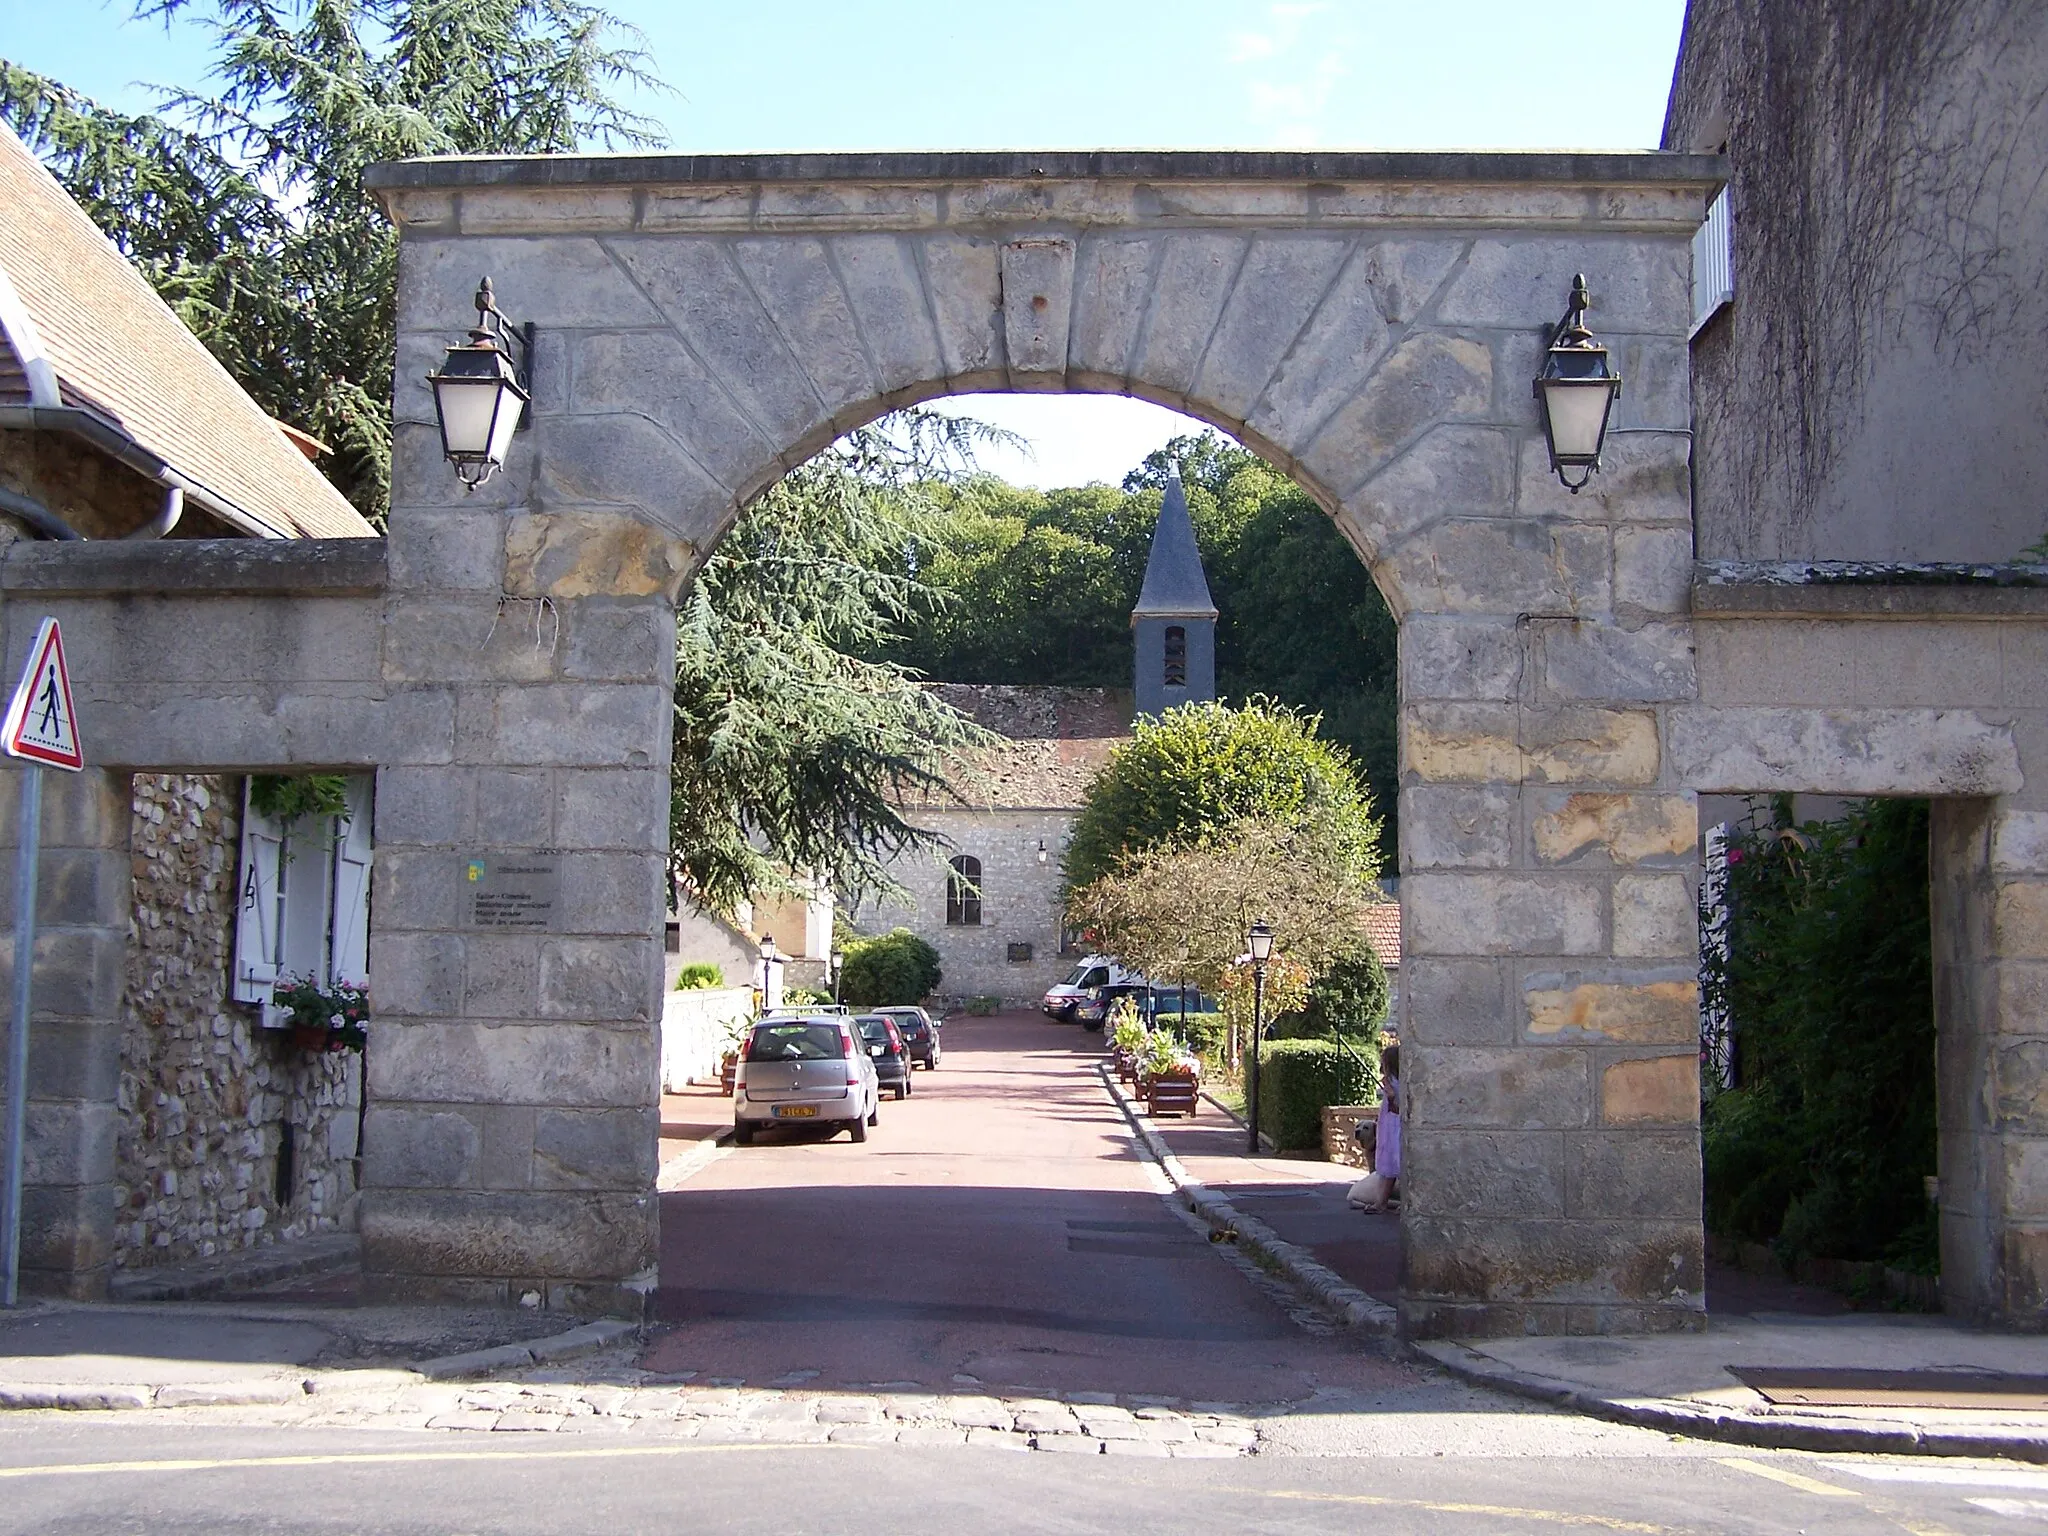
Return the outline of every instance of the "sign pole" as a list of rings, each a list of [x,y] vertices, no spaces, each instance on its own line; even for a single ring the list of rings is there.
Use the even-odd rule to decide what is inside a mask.
[[[43,769],[32,761],[23,764],[15,893],[15,947],[8,1062],[7,1140],[4,1185],[0,1185],[0,1255],[4,1255],[4,1306],[17,1306],[21,1229],[21,1209],[32,969],[37,898]]]
[[[84,768],[84,759],[76,728],[76,713],[57,620],[46,616],[40,623],[25,668],[0,723],[0,752],[20,760],[23,768],[14,909],[15,955],[7,1063],[7,1136],[4,1167],[0,1172],[0,1299],[8,1309],[17,1305],[20,1261],[27,1074],[44,766],[76,772]]]

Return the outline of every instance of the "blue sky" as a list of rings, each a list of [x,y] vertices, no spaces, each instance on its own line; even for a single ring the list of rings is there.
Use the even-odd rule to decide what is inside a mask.
[[[662,122],[673,146],[690,151],[1120,147],[1652,147],[1657,139],[1683,12],[1683,0],[1174,0],[766,0],[736,5],[610,0],[609,9],[644,29],[655,66],[674,91],[634,102]],[[198,23],[132,22],[127,0],[0,0],[0,55],[130,111],[150,107],[149,83],[200,84],[209,60],[208,35]],[[1025,483],[1048,485],[1114,479],[1188,422],[1144,403],[1069,397],[970,397],[959,404],[1033,439],[1035,460],[992,459],[989,467]]]

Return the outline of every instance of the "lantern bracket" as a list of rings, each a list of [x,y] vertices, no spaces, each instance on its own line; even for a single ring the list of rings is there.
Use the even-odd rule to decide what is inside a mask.
[[[516,382],[529,397],[532,392],[532,355],[537,333],[535,322],[515,323],[497,306],[491,280],[486,275],[481,281],[474,300],[478,315],[478,325],[469,332],[473,342],[493,344],[512,361]],[[523,413],[515,431],[526,431],[531,423],[531,413]],[[517,343],[516,356],[508,343]]]

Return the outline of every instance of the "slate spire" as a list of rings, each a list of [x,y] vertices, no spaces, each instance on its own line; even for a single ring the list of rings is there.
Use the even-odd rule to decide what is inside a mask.
[[[1218,613],[1207,584],[1178,468],[1169,468],[1169,476],[1140,594],[1132,615],[1133,622],[1146,617],[1181,617],[1215,619]]]
[[[1131,619],[1134,636],[1134,686],[1137,714],[1156,718],[1173,707],[1215,699],[1214,634],[1218,612],[1207,584],[1178,469],[1171,468],[1140,594]]]

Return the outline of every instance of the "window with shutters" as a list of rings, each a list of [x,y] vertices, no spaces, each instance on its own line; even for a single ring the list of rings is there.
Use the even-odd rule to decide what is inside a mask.
[[[251,805],[245,782],[232,993],[237,1000],[261,1005],[266,1026],[281,1023],[284,1016],[271,1000],[274,987],[283,977],[313,975],[326,984],[367,984],[371,832],[371,775],[348,778],[345,813],[330,817],[299,817],[284,825]]]
[[[1187,639],[1185,626],[1167,626],[1164,632],[1163,684],[1167,687],[1187,687]]]
[[[981,894],[982,864],[978,859],[963,855],[950,859],[946,893],[946,923],[950,926],[980,926],[982,921],[982,903]]]
[[[1696,334],[1734,295],[1734,272],[1732,258],[1732,214],[1728,189],[1724,187],[1710,206],[1705,223],[1695,235],[1692,248],[1693,313],[1691,333]]]

